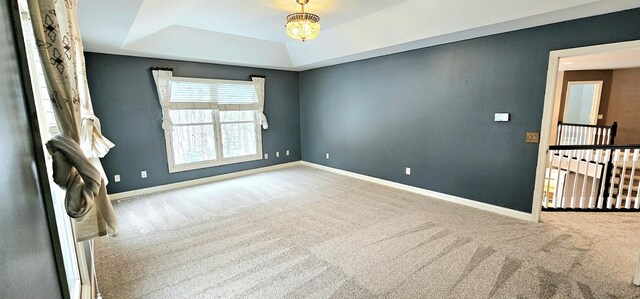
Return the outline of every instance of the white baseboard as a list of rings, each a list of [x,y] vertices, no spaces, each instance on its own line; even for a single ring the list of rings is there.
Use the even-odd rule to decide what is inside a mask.
[[[295,161],[293,162],[285,163],[242,171],[208,177],[192,180],[158,186],[111,194],[109,195],[111,200],[118,200],[130,198],[154,193],[172,190],[192,186],[240,177],[255,174],[296,166],[301,164],[301,161]]]
[[[532,214],[484,203],[469,199],[429,190],[390,181],[347,171],[326,166],[304,161],[299,164],[311,167],[359,179],[406,191],[423,195],[433,198],[459,204],[507,216],[526,221],[533,221]]]
[[[398,189],[415,193],[433,198],[463,205],[527,221],[533,221],[532,214],[484,203],[469,199],[438,192],[381,179],[352,172],[308,162],[304,161],[296,161],[287,163],[220,175],[175,183],[134,190],[110,195],[111,200],[119,200],[160,192],[225,180],[255,174],[286,168],[298,165],[303,165],[371,182]]]

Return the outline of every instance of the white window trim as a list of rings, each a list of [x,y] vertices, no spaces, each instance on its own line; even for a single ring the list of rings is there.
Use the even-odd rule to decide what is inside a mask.
[[[211,109],[213,112],[213,122],[216,146],[216,160],[181,164],[176,165],[173,150],[173,138],[171,130],[164,130],[164,133],[169,173],[174,173],[205,168],[227,165],[245,162],[255,161],[263,159],[262,128],[259,121],[257,104],[223,105],[211,102],[170,102],[169,107],[169,111],[179,109],[183,110],[194,109]],[[255,125],[255,130],[257,142],[256,150],[256,154],[238,157],[224,158],[223,154],[221,128],[221,123],[219,113],[221,111],[241,111],[244,110],[252,110],[256,111],[253,117]],[[253,85],[252,81],[240,81],[198,78],[176,77],[172,78],[177,81],[185,81],[209,83],[227,83]],[[242,122],[224,122],[227,123],[246,123],[246,121]],[[181,124],[173,124],[175,128]]]

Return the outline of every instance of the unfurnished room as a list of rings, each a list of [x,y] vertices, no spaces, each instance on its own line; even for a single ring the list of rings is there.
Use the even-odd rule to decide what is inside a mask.
[[[120,299],[125,298],[640,298],[640,0],[449,0],[351,0],[181,0],[1,0],[0,5],[0,85],[3,170],[0,185],[0,298]]]

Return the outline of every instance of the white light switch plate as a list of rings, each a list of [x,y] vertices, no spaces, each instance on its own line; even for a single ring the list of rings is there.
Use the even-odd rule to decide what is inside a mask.
[[[265,153],[264,155],[264,159],[268,159],[268,154]]]
[[[288,150],[287,149],[285,154],[288,156],[290,155],[290,151]]]
[[[280,156],[278,151],[277,153],[276,151],[276,157],[279,157]]]
[[[494,120],[496,122],[508,122],[510,117],[510,114],[508,113],[495,113]]]
[[[121,180],[121,179],[120,175],[114,175],[114,182],[120,182]]]
[[[147,178],[147,171],[145,170],[146,171],[141,171],[141,178]]]
[[[410,167],[406,167],[405,172],[406,175],[411,175],[411,168]]]
[[[325,156],[326,159],[330,159],[330,157],[329,153],[326,153]]]

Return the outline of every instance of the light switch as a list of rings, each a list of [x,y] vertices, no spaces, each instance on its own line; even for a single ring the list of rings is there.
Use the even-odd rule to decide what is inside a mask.
[[[114,175],[114,182],[120,182],[121,180],[121,179],[120,175]]]
[[[276,157],[279,157],[280,155],[278,150],[276,153]]]
[[[145,170],[141,171],[141,178],[147,178],[147,172],[148,171]]]
[[[510,114],[508,113],[495,113],[494,117],[494,121],[497,122],[508,122],[509,120]]]
[[[526,143],[539,143],[539,132],[526,132]]]
[[[329,153],[326,153],[325,156],[326,159],[330,159],[330,157]]]
[[[286,155],[289,156],[290,155],[290,151],[288,150],[286,150]]]
[[[405,172],[406,175],[411,175],[411,168],[410,167],[406,167]]]

